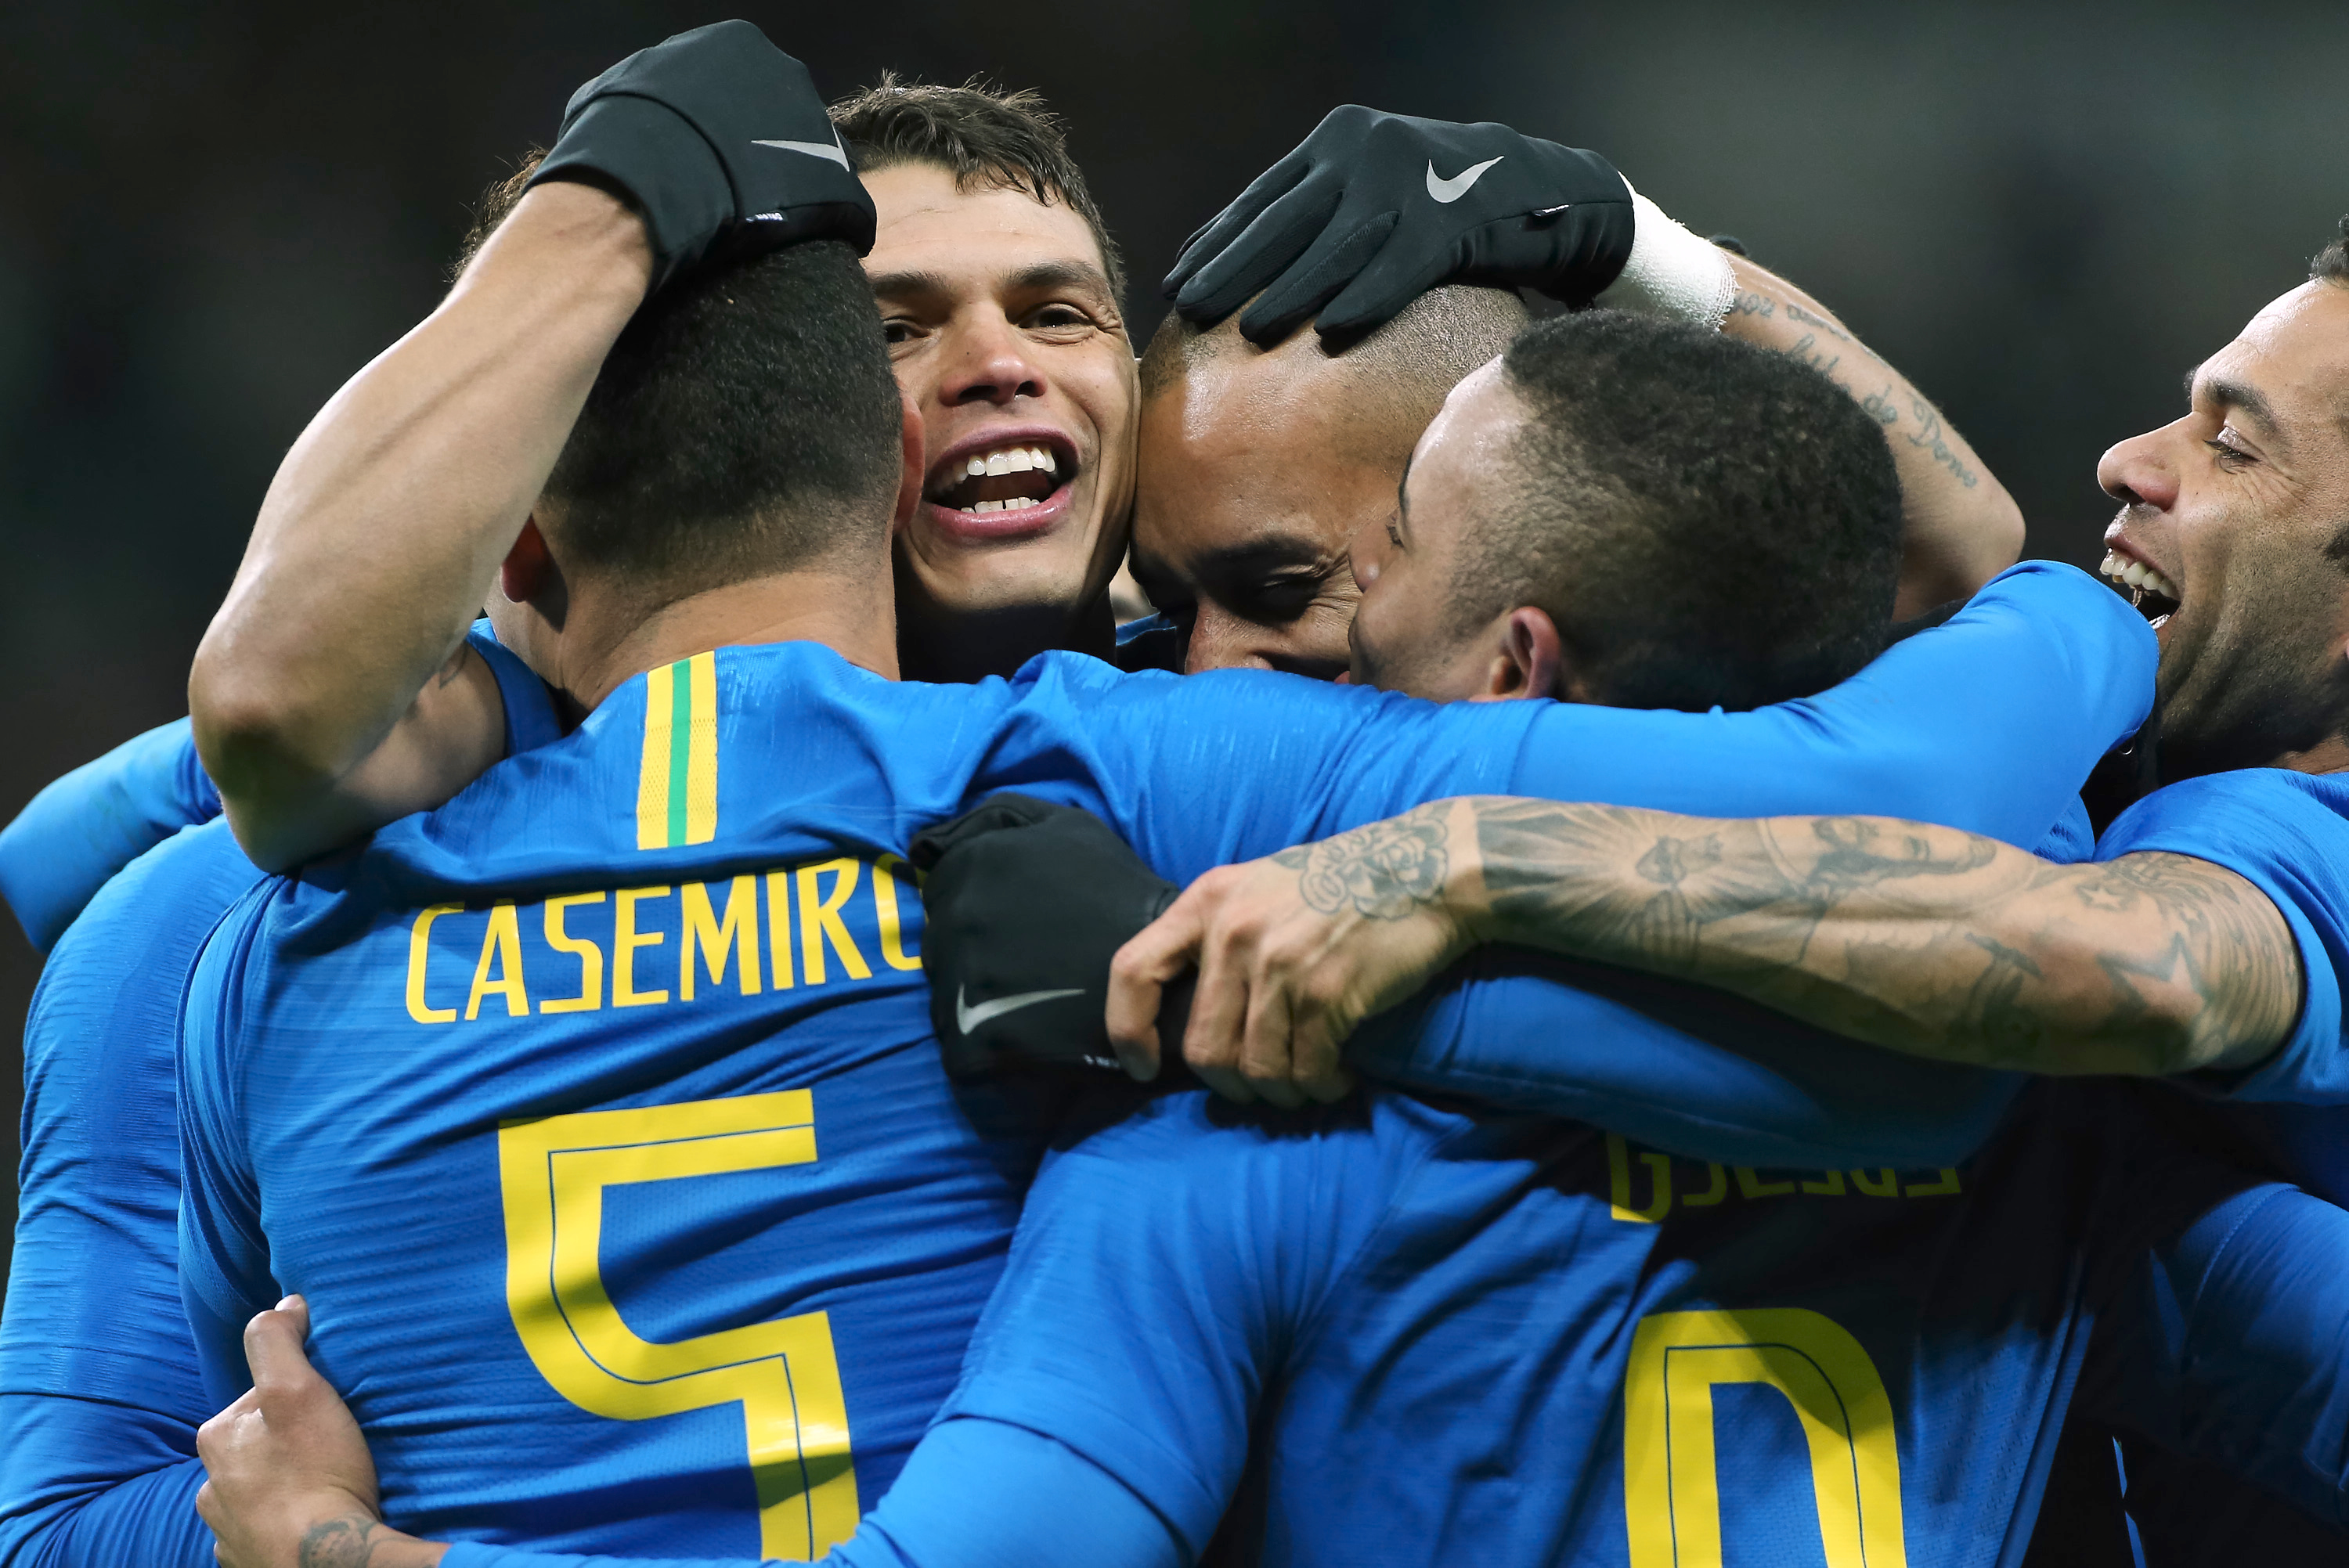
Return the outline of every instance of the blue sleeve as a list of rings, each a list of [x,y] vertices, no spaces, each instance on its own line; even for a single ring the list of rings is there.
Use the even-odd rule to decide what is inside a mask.
[[[895,1484],[853,1535],[821,1560],[823,1568],[1179,1568],[1186,1560],[1168,1526],[1129,1490],[1059,1442],[1024,1429],[980,1419],[949,1419],[926,1432]],[[460,1542],[444,1556],[441,1568],[755,1568],[748,1560],[656,1560],[536,1553],[523,1549]]]
[[[190,719],[182,718],[151,730],[54,781],[35,797],[0,834],[0,892],[37,950],[47,953],[105,882],[183,827],[207,822],[221,815],[221,800],[197,758]],[[560,738],[562,726],[548,687],[513,654],[498,644],[486,619],[476,623],[466,638],[496,677],[505,711],[506,755],[516,755]]]
[[[278,884],[265,882],[231,912],[207,944],[190,981],[182,1013],[179,1080],[179,1132],[181,1184],[177,1245],[179,1285],[208,1403],[217,1410],[251,1387],[242,1346],[242,1328],[254,1314],[274,1305],[284,1295],[273,1277],[269,1246],[261,1222],[257,1185],[245,1161],[235,1086],[239,1064],[239,1002],[261,913]]]
[[[2109,828],[2096,848],[2099,861],[2141,851],[2189,855],[2231,870],[2261,889],[2283,915],[2297,944],[2304,976],[2302,1001],[2294,1030],[2279,1051],[2249,1072],[2228,1076],[2229,1091],[2235,1099],[2333,1105],[2349,1103],[2349,1054],[2343,1051],[2343,976],[2349,974],[2349,785],[2332,776],[2311,776],[2276,769],[2253,769],[2212,775],[2164,787],[2136,804]]]
[[[2095,761],[2140,726],[2150,704],[2157,645],[2143,620],[2106,585],[2070,567],[2031,562],[2002,573],[1949,623],[1896,645],[1858,675],[1818,696],[1745,713],[1631,710],[1546,701],[1445,705],[1259,671],[1121,677],[1097,661],[1048,654],[1022,670],[999,741],[972,780],[972,795],[1015,789],[1103,816],[1158,873],[1185,882],[1210,867],[1259,857],[1452,795],[1503,793],[1723,816],[1857,812],[1922,820],[2033,846],[2064,817]]]
[[[1472,954],[1409,1004],[1366,1025],[1347,1047],[1350,1064],[1381,1079],[1424,1091],[1463,1093],[1501,1105],[1588,1122],[1688,1159],[1753,1167],[1932,1169],[1960,1164],[1986,1140],[2025,1081],[2021,1076],[1924,1060],[1844,1039],[1722,992],[1513,948],[1488,948]]]
[[[47,953],[101,886],[131,861],[185,826],[209,821],[222,811],[219,798],[197,759],[189,719],[182,718],[145,733],[54,781],[39,792],[0,833],[0,892],[36,949]]]
[[[2167,1448],[2207,1460],[2287,1498],[2329,1525],[2349,1525],[2349,1212],[2290,1187],[2266,1182],[2235,1192],[2151,1250],[2117,1326],[2119,1346],[2101,1414]]]
[[[211,924],[261,876],[219,822],[183,832],[149,852],[108,883],[51,954],[27,1016],[19,1216],[5,1310],[0,1310],[0,1564],[39,1563],[57,1568],[133,1563],[191,1568],[211,1563],[211,1539],[192,1512],[194,1429],[216,1408],[204,1398],[179,1292],[176,1261],[179,1149],[174,1075],[181,983]]]

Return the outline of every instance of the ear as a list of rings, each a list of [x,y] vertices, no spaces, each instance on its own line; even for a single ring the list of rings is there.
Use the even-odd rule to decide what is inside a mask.
[[[1498,626],[1500,644],[1489,661],[1484,686],[1470,700],[1489,701],[1554,696],[1574,701],[1568,689],[1567,660],[1555,624],[1543,609],[1522,605],[1504,617]]]
[[[554,565],[534,511],[526,521],[500,567],[499,589],[508,602],[523,605],[541,596],[555,576]]]
[[[921,413],[901,388],[901,480],[894,511],[893,529],[902,530],[909,523],[920,503],[926,477],[925,467],[926,438]]]

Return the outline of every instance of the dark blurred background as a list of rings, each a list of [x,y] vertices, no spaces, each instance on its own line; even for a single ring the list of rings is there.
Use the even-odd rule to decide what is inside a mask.
[[[1073,147],[1140,282],[1129,310],[1138,343],[1163,312],[1153,285],[1185,235],[1340,100],[1449,119],[1490,119],[1605,153],[1692,228],[1742,236],[1756,257],[1816,294],[1939,402],[2023,504],[2033,552],[2092,564],[2109,509],[2092,480],[2103,448],[2180,411],[2179,376],[2298,279],[2349,199],[2349,5],[2036,5],[1413,4],[1326,0],[784,5],[749,0],[426,0],[392,6],[168,5],[164,0],[12,0],[0,10],[0,655],[16,673],[0,691],[0,821],[54,775],[184,709],[184,670],[281,453],[335,387],[432,306],[477,191],[554,127],[570,89],[627,51],[723,15],[748,15],[837,96],[882,69],[1040,88],[1070,119]],[[0,1106],[14,1129],[20,1026],[39,965],[18,932],[0,922]]]

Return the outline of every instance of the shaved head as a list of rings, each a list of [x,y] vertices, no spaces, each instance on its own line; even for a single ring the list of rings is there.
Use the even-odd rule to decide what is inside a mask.
[[[1191,626],[1186,668],[1264,665],[1329,677],[1346,668],[1354,587],[1345,560],[1354,532],[1388,516],[1411,449],[1454,387],[1504,349],[1530,317],[1520,298],[1510,291],[1454,284],[1431,291],[1381,327],[1333,351],[1308,328],[1267,349],[1240,336],[1235,316],[1204,332],[1170,315],[1152,340],[1140,366],[1143,406],[1133,566],[1152,602]]]

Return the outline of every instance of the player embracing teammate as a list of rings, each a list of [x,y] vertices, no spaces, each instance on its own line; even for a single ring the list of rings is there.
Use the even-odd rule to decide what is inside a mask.
[[[262,1381],[209,1439],[227,1559],[289,1562],[302,1537],[379,1564],[622,1554],[1188,1560],[1221,1518],[1267,1556],[1364,1555],[1398,1538],[1530,1561],[1701,1553],[1741,1507],[1816,1522],[1820,1551],[2001,1561],[2045,1473],[2042,1443],[1952,1509],[1951,1481],[2034,1412],[2048,1439],[2083,1367],[2131,1366],[2088,1334],[2135,1291],[2144,1245],[2180,1249],[2228,1302],[2198,1231],[2257,1182],[2194,1164],[2118,1226],[2146,1159],[2121,1131],[2100,1160],[2033,1100],[1964,1171],[1807,1171],[1796,1199],[1759,1147],[1835,1166],[1877,1146],[1816,1062],[1869,1060],[1896,1104],[1948,1084],[1808,1035],[1777,1051],[1753,1016],[1655,1018],[1537,965],[1471,975],[1414,1037],[1519,1055],[1452,1081],[1592,1119],[1456,1112],[1384,1093],[1299,1128],[1224,1128],[1196,1090],[1154,1100],[1050,1165],[950,1419],[929,1436],[1059,1107],[1027,1082],[951,1084],[938,1071],[907,855],[919,830],[1007,787],[1088,809],[1174,882],[1451,794],[1528,794],[1730,814],[1817,810],[1924,816],[2025,849],[2045,842],[2087,763],[2142,717],[2151,651],[2140,627],[2074,576],[2025,570],[1815,703],[1881,645],[1910,500],[1857,390],[1706,335],[1736,295],[1727,261],[1634,200],[1602,161],[1500,130],[1380,120],[1380,137],[1506,170],[1401,291],[1461,275],[1590,295],[1622,273],[1692,326],[1551,323],[1455,393],[1419,447],[1390,544],[1354,627],[1358,672],[1424,696],[1465,696],[1444,672],[1485,662],[1524,702],[1446,708],[1268,676],[1124,679],[1074,654],[975,687],[897,685],[900,668],[979,675],[1043,646],[1097,647],[1133,405],[1117,403],[1114,261],[1094,223],[1040,233],[1057,265],[921,266],[922,224],[965,199],[1072,215],[936,139],[861,187],[798,66],[734,23],[670,40],[583,88],[550,155],[444,307],[346,390],[288,459],[197,672],[195,714],[238,835],[265,865],[292,865],[483,775],[447,807],[235,899],[188,993],[180,1269],[208,1389],[235,1393],[243,1316],[302,1291],[320,1368],[353,1398],[353,1429],[271,1314],[246,1338]],[[1793,597],[1832,559],[1840,641],[1678,593],[1618,604],[1522,547],[1530,521],[1478,487],[1547,500],[1578,485],[1617,514],[1616,571],[1693,547],[1725,504],[1822,548],[1772,568]],[[1683,1118],[1671,1135],[1721,1179],[1699,1189],[1619,1133],[1696,1082],[1595,1078],[1541,1047],[1588,1028],[1603,1042],[1676,1040],[1712,1078],[1796,1085],[1825,1117]],[[1674,490],[1591,386],[1638,389],[1655,433],[1775,406],[1807,439]],[[1811,1471],[1801,1511],[1671,1419],[1758,1384],[1795,1413],[1762,1443]],[[517,729],[536,699],[458,639],[492,575],[500,629],[579,722],[565,738]],[[2032,1269],[2002,1290],[1953,1240],[2040,1193]],[[1656,651],[1689,624],[1743,642],[1661,670]],[[1319,1496],[1296,1456],[1335,1451],[1335,1430],[1363,1445]],[[2316,1448],[2338,1433],[2288,1400],[2259,1419]],[[2261,1348],[2313,1377],[2338,1345],[2286,1337]],[[1062,1308],[1145,1339],[1053,1338]],[[1973,1439],[1920,1434],[1918,1413],[1965,1411]],[[1188,1358],[1157,1360],[1150,1325],[1199,1336]],[[870,246],[886,337],[848,252]],[[1428,214],[1386,220],[1405,262]],[[123,1501],[134,1524],[186,1494]],[[1138,1228],[1120,1192],[1171,1207]]]

